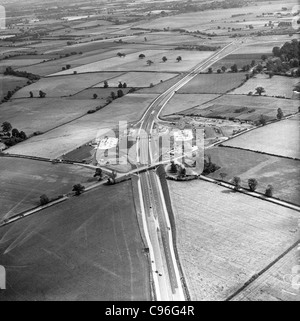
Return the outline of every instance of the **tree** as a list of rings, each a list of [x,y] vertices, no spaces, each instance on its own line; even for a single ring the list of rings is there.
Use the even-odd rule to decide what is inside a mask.
[[[213,69],[211,67],[208,69],[208,73],[211,74],[213,73]]]
[[[20,135],[19,131],[17,131],[19,130],[15,128],[13,129],[12,130],[12,136],[15,137],[19,137]]]
[[[108,82],[106,81],[104,81],[104,88],[109,88]]]
[[[127,83],[124,82],[123,84],[123,88],[127,88]]]
[[[139,57],[139,59],[144,59],[146,56],[144,54],[140,54]]]
[[[40,205],[43,206],[49,203],[50,201],[47,195],[44,194],[40,196]]]
[[[262,87],[260,86],[256,88],[256,93],[260,96],[263,94],[261,93],[265,93],[265,89]]]
[[[267,60],[267,56],[266,55],[262,55],[261,58],[263,61]]]
[[[26,140],[27,138],[27,136],[24,131],[22,131],[19,133],[19,137],[23,140]]]
[[[67,63],[66,68],[68,71],[71,67],[71,65],[69,64],[68,65]]]
[[[103,172],[101,168],[97,168],[95,173],[94,177],[99,177],[99,181],[101,181],[103,178]]]
[[[274,196],[273,195],[273,186],[272,185],[268,185],[265,192],[265,196],[270,197]]]
[[[222,172],[219,174],[222,180],[223,180],[229,175],[226,173]]]
[[[235,65],[231,66],[231,71],[235,73],[239,72],[238,71],[238,69],[237,64],[233,64]]]
[[[253,179],[249,179],[248,181],[248,185],[251,191],[254,192],[256,189],[258,184],[257,180],[252,178]]]
[[[93,98],[96,99],[98,98],[98,95],[97,94],[93,94]]]
[[[118,88],[123,88],[122,82],[119,82]]]
[[[168,60],[166,56],[165,55],[162,59],[162,60],[164,63]]]
[[[255,60],[252,60],[251,65],[251,67],[254,67],[256,64]]]
[[[4,122],[1,126],[4,133],[9,133],[12,129],[12,125],[8,122]]]
[[[281,108],[278,108],[277,113],[277,119],[280,120],[284,117],[284,115]]]
[[[228,67],[222,66],[221,69],[224,73],[226,72],[227,68]]]
[[[124,94],[122,90],[118,90],[117,94],[118,98],[120,98],[124,96]]]
[[[74,191],[76,196],[78,196],[82,194],[84,192],[85,188],[85,187],[80,184],[77,184],[73,186],[73,190],[71,191]]]
[[[35,97],[34,96],[32,91],[29,92],[30,98],[31,98]]]
[[[262,115],[261,115],[259,120],[259,124],[262,124],[260,125],[265,126],[266,124],[266,120],[264,116]]]
[[[233,183],[235,190],[238,190],[241,186],[241,178],[239,177],[234,177],[233,179]]]
[[[46,93],[41,90],[39,92],[39,97],[41,98],[45,98],[46,97]]]
[[[172,160],[171,165],[170,171],[175,174],[177,173],[177,167],[174,161],[173,162]]]
[[[154,62],[151,60],[147,60],[147,65],[151,66]]]
[[[273,79],[274,73],[273,71],[269,71],[269,76],[270,80],[272,77]]]
[[[259,73],[263,71],[263,67],[260,63],[256,68],[256,69]]]
[[[115,92],[111,92],[110,98],[111,97],[114,101],[117,97],[116,95]]]
[[[276,57],[280,57],[281,53],[280,52],[280,47],[274,47],[272,51],[273,55]]]
[[[221,72],[221,69],[218,69],[217,72],[219,74],[221,74],[222,70]]]
[[[182,57],[180,56],[179,55],[176,59],[178,63],[179,62],[182,61]]]

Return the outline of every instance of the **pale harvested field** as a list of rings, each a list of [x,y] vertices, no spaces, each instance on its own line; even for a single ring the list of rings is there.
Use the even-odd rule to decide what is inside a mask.
[[[213,52],[199,52],[176,50],[141,50],[141,52],[129,54],[124,58],[115,57],[97,62],[88,64],[80,67],[73,68],[69,70],[63,71],[54,75],[61,75],[70,74],[76,71],[79,73],[105,71],[145,71],[168,72],[180,72],[188,70],[209,57]],[[144,59],[139,59],[139,54],[141,53],[145,54],[146,58]],[[168,59],[167,63],[162,62],[162,58],[165,55]],[[147,60],[151,60],[155,63],[150,66],[147,65]],[[179,64],[176,60],[178,56],[182,56],[182,60]]]
[[[226,146],[236,147],[278,155],[289,157],[300,158],[300,141],[299,120],[299,116],[296,117],[265,126],[245,134],[237,137],[223,144]]]
[[[7,291],[1,291],[0,301],[96,301],[138,301],[151,300],[150,275],[148,259],[144,252],[144,246],[139,229],[136,210],[134,205],[131,181],[113,186],[104,186],[95,191],[50,208],[39,213],[10,225],[0,228],[0,256],[1,264],[5,266],[7,271]]]
[[[7,150],[8,153],[17,154],[21,154],[33,156],[38,156],[52,159],[63,155],[75,149],[96,138],[98,133],[103,133],[111,129],[118,124],[119,121],[134,121],[140,119],[143,114],[150,104],[158,96],[151,94],[129,94],[126,96],[117,100],[103,109],[93,114],[85,116],[77,120],[60,127],[40,136],[34,137]]]
[[[85,186],[90,185],[89,179],[93,177],[95,171],[79,166],[60,164],[53,165],[50,163],[25,159],[9,158],[0,157],[0,162],[1,178],[0,185],[1,189],[0,200],[1,205],[0,210],[0,221],[7,218],[40,205],[39,204],[40,195],[45,194],[50,198],[71,192],[74,184],[80,183]]]
[[[0,121],[1,125],[5,121],[9,121],[13,127],[23,131],[28,135],[34,132],[39,131],[43,132],[70,121],[76,118],[86,114],[89,109],[94,109],[102,103],[98,100],[84,100],[44,98],[46,99],[33,98],[35,99],[16,99],[10,102],[0,105]]]
[[[300,301],[300,293],[298,289],[293,288],[293,281],[299,285],[298,277],[299,275],[299,270],[297,270],[297,266],[299,266],[299,251],[295,248],[287,254],[276,263],[247,287],[240,293],[231,300],[234,301]],[[294,273],[292,269],[294,269]]]
[[[275,76],[270,79],[268,75],[262,75],[260,74],[247,81],[244,85],[239,88],[235,89],[231,94],[246,95],[250,92],[256,93],[256,87],[263,87],[266,92],[262,95],[271,96],[283,96],[287,98],[293,98],[293,89],[298,82],[300,82],[298,78],[287,77],[281,76]]]
[[[181,112],[186,110],[190,108],[197,107],[197,108],[209,101],[216,99],[220,95],[212,94],[175,94],[173,97],[164,108],[162,112],[162,116]]]
[[[84,74],[76,75],[72,75],[53,77],[43,78],[39,81],[17,92],[12,98],[29,98],[29,92],[32,91],[35,97],[39,97],[39,90],[43,91],[47,94],[46,98],[66,97],[75,94],[88,88],[90,88],[99,83],[121,75],[119,72],[115,73],[102,73]]]
[[[162,80],[163,82],[177,76],[176,74],[160,73],[133,72],[129,72],[124,74],[118,75],[114,78],[110,79],[108,83],[110,87],[118,87],[119,83],[119,82],[126,83],[128,87],[149,87],[151,83],[154,85],[158,85]],[[99,87],[103,87],[104,83],[102,82],[93,87],[95,87],[95,88]]]
[[[254,275],[259,272],[291,246],[298,239],[297,230],[299,213],[289,209],[239,193],[235,193],[220,186],[202,181],[196,181],[181,183],[169,181],[171,192],[172,204],[176,216],[177,236],[177,246],[191,296],[193,300],[224,300],[240,288]]]
[[[187,84],[178,91],[181,94],[222,94],[227,92],[235,88],[240,85],[244,81],[245,77],[245,73],[226,73],[222,74],[200,74]]]
[[[175,28],[184,28],[190,30],[201,30],[201,26],[205,24],[210,23],[212,19],[216,21],[228,20],[228,19],[232,20],[232,14],[238,14],[242,13],[246,14],[249,13],[257,15],[261,14],[265,12],[281,11],[282,6],[286,6],[290,8],[298,4],[296,0],[291,1],[287,1],[279,3],[278,1],[270,3],[268,2],[263,2],[258,6],[249,6],[242,8],[219,9],[200,12],[196,12],[160,18],[156,19],[152,21],[143,21],[139,23],[138,27],[151,29]]]

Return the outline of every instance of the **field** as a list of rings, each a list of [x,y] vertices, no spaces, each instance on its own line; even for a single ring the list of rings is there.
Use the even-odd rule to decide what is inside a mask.
[[[29,59],[9,59],[1,60],[0,63],[0,71],[3,72],[5,71],[6,67],[10,67],[9,66],[13,68],[24,67],[33,65],[38,64],[44,61],[44,59],[37,59],[33,57],[35,56],[30,56],[33,58]]]
[[[209,175],[209,177],[220,179],[220,173],[225,173],[228,175],[225,179],[226,181],[230,181],[236,176],[241,178],[243,187],[248,188],[248,179],[255,178],[258,182],[257,192],[265,193],[266,187],[270,184],[274,187],[274,197],[300,205],[300,184],[299,180],[300,170],[300,161],[288,159],[285,159],[273,156],[260,154],[254,152],[224,147],[220,147],[206,150],[206,153],[211,156],[214,163],[221,167],[218,171]]]
[[[176,218],[177,234],[177,246],[192,300],[224,300],[240,288],[254,275],[259,272],[291,246],[298,239],[297,230],[299,213],[280,206],[239,193],[235,193],[220,186],[202,181],[196,181],[180,183],[170,181],[172,203]]]
[[[29,98],[29,92],[32,91],[35,97],[39,97],[39,90],[43,91],[47,94],[47,98],[65,97],[73,95],[84,90],[102,82],[121,75],[121,73],[95,73],[91,74],[85,74],[64,76],[43,78],[37,82],[17,92],[12,98]]]
[[[1,125],[5,121],[9,121],[13,127],[23,131],[27,134],[27,136],[37,131],[43,132],[66,123],[86,114],[90,110],[104,104],[101,100],[88,100],[62,99],[46,98],[42,100],[38,97],[33,99],[15,99],[0,106],[0,121]]]
[[[0,100],[2,100],[4,96],[6,96],[8,91],[12,91],[13,90],[17,87],[22,87],[27,84],[27,79],[23,78],[16,77],[12,76],[8,76],[0,75]],[[1,107],[0,105],[0,109],[1,111]]]
[[[87,143],[96,138],[99,131],[103,133],[118,125],[119,121],[134,121],[139,120],[152,101],[157,97],[157,95],[145,94],[129,94],[124,97],[115,101],[101,110],[93,114],[85,116],[79,119],[62,126],[40,136],[34,137],[15,146],[7,150],[8,153],[51,158],[55,158],[67,153]],[[74,103],[74,99],[69,101]],[[82,104],[82,100],[77,101]]]
[[[247,81],[244,85],[239,88],[235,89],[231,94],[246,95],[250,92],[256,93],[256,87],[262,87],[265,89],[265,93],[262,95],[271,96],[282,96],[288,98],[293,98],[293,90],[296,85],[299,81],[299,79],[295,78],[280,76],[275,76],[270,79],[268,75],[262,75],[260,74]]]
[[[93,170],[87,169],[79,166],[59,164],[53,165],[50,163],[24,159],[9,158],[1,157],[0,161],[1,179],[0,184],[1,190],[0,201],[1,205],[0,210],[0,222],[4,219],[39,205],[39,199],[42,194],[46,194],[50,198],[71,192],[74,184],[80,183],[87,187],[90,184],[88,180],[92,178],[94,174]]]
[[[109,86],[114,87],[118,87],[119,83],[120,82],[124,83],[124,82],[130,87],[149,87],[151,83],[154,85],[156,85],[160,83],[170,79],[177,76],[176,75],[176,74],[161,73],[139,72],[130,72],[125,74],[119,75],[115,78],[109,80]],[[99,87],[103,87],[103,82],[94,86],[95,88]]]
[[[106,101],[106,100],[111,94],[113,91],[116,95],[119,88],[115,88],[111,87],[107,88],[102,88],[92,87],[94,88],[89,88],[79,92],[70,98],[71,99],[78,100],[82,99],[84,100],[89,99],[93,99],[93,95],[95,94],[99,97],[97,99],[103,100],[103,102]],[[124,95],[128,93],[131,88],[129,87],[121,89],[123,91]]]
[[[299,262],[299,255],[297,249],[298,248],[294,248],[275,264],[265,273],[257,279],[233,299],[235,301],[300,301],[300,295],[298,291],[292,287],[293,277],[297,281],[297,274],[292,269],[296,270]]]
[[[208,52],[176,50],[160,50],[141,50],[138,52],[129,54],[122,58],[118,57],[114,57],[77,67],[72,68],[68,70],[59,72],[59,73],[53,75],[62,75],[71,74],[75,71],[79,74],[89,72],[112,71],[140,71],[173,72],[180,72],[188,70],[209,57],[213,52]],[[182,56],[182,61],[178,63],[176,59],[178,56]],[[164,63],[162,60],[163,55],[167,57],[168,61]],[[145,59],[138,59],[141,53],[145,55]],[[147,63],[148,59],[154,62],[150,67]]]
[[[139,230],[133,199],[131,181],[114,186],[107,186],[99,188],[97,192],[88,193],[7,226],[0,228],[0,250],[1,264],[7,268],[7,291],[1,291],[0,301],[17,300],[46,301],[112,301],[124,301],[151,300],[148,260],[144,252],[144,247]]]
[[[137,93],[148,94],[160,94],[164,92],[178,82],[182,77],[181,76],[177,76],[173,78],[162,83],[160,83],[154,87],[152,88],[143,88],[139,89]]]
[[[197,76],[185,86],[181,88],[178,92],[181,94],[223,94],[237,87],[242,84],[245,79],[245,73],[226,73],[224,74],[201,74]]]
[[[219,97],[219,95],[211,94],[188,94],[190,95],[182,94],[175,94],[173,97],[164,108],[162,112],[162,116],[178,113],[179,113],[193,107],[198,107],[203,104],[207,102],[215,99]]]
[[[260,3],[260,6],[251,5],[241,8],[220,9],[195,12],[191,13],[181,14],[174,16],[164,17],[156,19],[152,21],[143,21],[136,26],[147,29],[159,29],[168,28],[172,29],[183,28],[190,31],[202,30],[204,29],[204,25],[209,24],[214,21],[218,21],[220,23],[225,20],[232,19],[232,15],[242,13],[246,14],[250,14],[254,17],[265,12],[272,12],[281,11],[282,6],[286,6],[290,8],[294,5],[297,5],[297,1],[293,0],[294,1],[285,1],[280,3],[277,1],[271,3],[267,2]]]
[[[250,65],[253,60],[257,62],[261,61],[261,56],[264,54],[269,54],[270,56],[270,52],[266,52],[260,53],[261,52],[245,53],[239,53],[238,55],[236,51],[234,54],[229,55],[213,64],[212,68],[215,73],[218,69],[220,69],[224,66],[229,70],[235,63],[239,69],[246,65]],[[244,50],[246,51],[248,48],[252,48],[247,46]],[[260,45],[256,47],[259,48]],[[248,50],[251,51],[251,49]]]
[[[295,100],[281,99],[273,98],[269,97],[255,96],[229,95],[224,95],[211,102],[209,102],[198,107],[191,108],[184,111],[181,114],[208,117],[219,117],[234,118],[243,121],[249,121],[254,122],[260,119],[262,114],[267,120],[276,119],[277,113],[277,109],[281,108],[284,114],[287,115],[295,114],[298,110],[299,102]]]
[[[223,144],[226,146],[229,146],[252,150],[255,151],[259,151],[276,155],[279,155],[287,157],[300,158],[300,147],[299,124],[299,115],[290,119],[281,121],[276,123],[265,126],[240,136],[233,139]]]

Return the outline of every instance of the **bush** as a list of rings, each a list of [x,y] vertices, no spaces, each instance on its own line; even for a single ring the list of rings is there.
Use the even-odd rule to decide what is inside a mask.
[[[40,205],[43,206],[49,203],[50,201],[48,197],[46,196],[48,195],[43,194],[45,195],[40,196]]]

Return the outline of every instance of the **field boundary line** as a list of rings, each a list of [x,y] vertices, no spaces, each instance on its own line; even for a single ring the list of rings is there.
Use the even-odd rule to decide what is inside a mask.
[[[247,282],[245,282],[243,286],[228,297],[224,300],[226,301],[230,301],[244,290],[252,283],[268,270],[272,267],[280,260],[290,252],[296,247],[300,244],[300,240],[299,239],[294,243],[286,250],[276,258],[264,268],[260,271],[252,276]]]
[[[234,185],[228,182],[225,182],[221,181],[201,175],[200,174],[200,179],[206,181],[210,183],[217,184],[220,186],[227,188],[246,195],[260,199],[264,201],[270,202],[296,211],[300,212],[300,206],[298,205],[272,197],[267,197],[262,194],[263,193],[256,192],[252,192],[242,187],[241,187],[237,190],[235,190]]]

